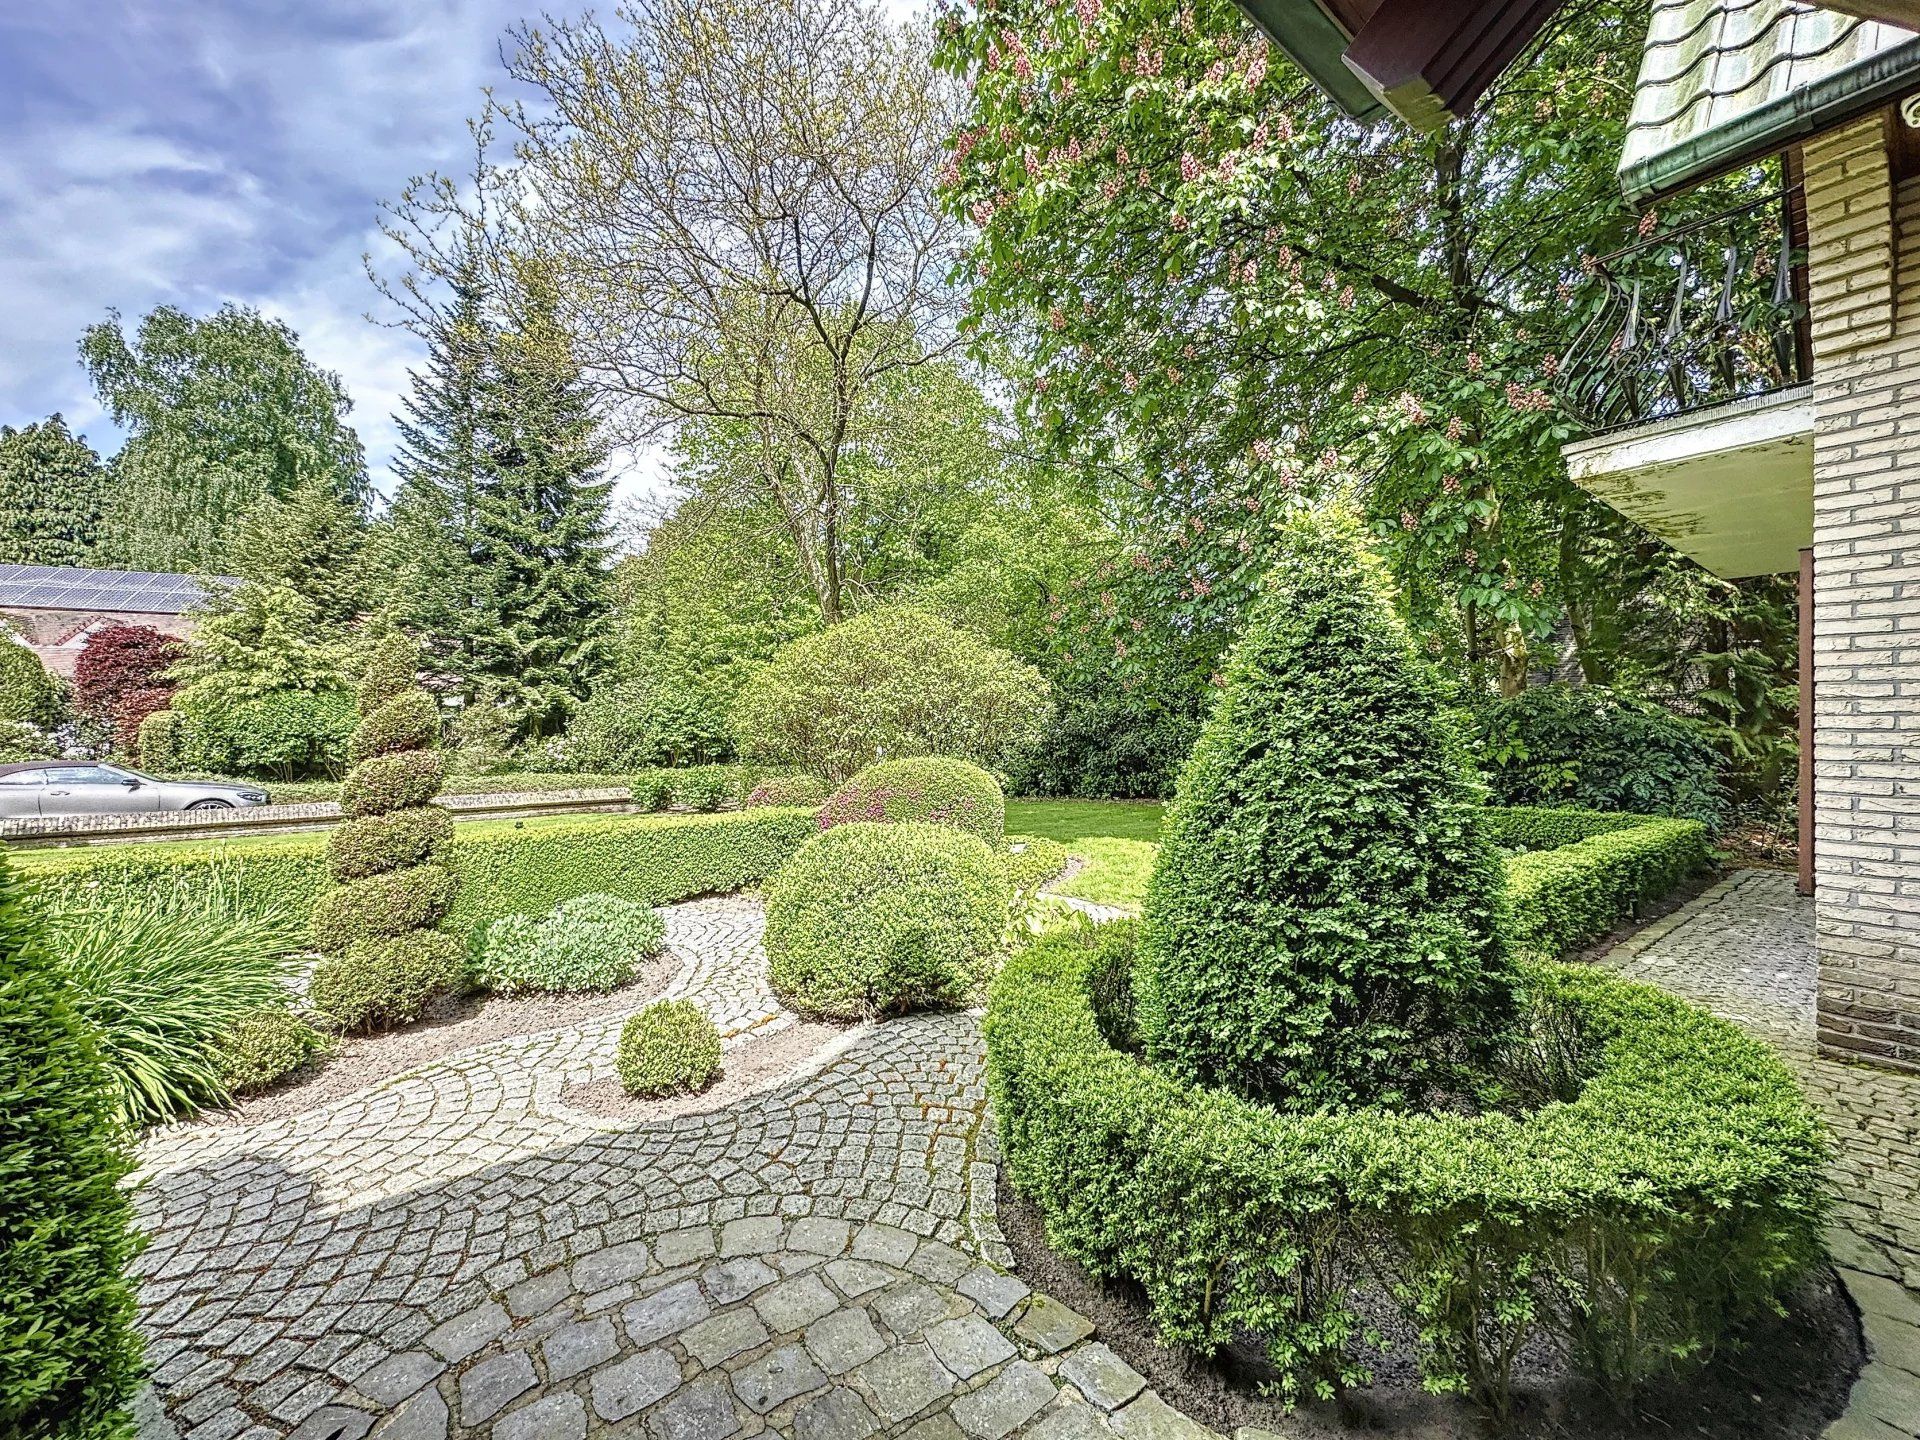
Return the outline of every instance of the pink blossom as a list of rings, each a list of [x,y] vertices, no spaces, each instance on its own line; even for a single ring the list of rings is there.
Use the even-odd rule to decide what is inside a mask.
[[[1184,232],[1188,227],[1188,222],[1185,216],[1176,210],[1171,214],[1169,222],[1172,229],[1177,232]]]
[[[1483,358],[1476,352],[1469,352],[1466,358],[1466,368],[1468,374],[1479,374],[1483,367]]]
[[[1254,441],[1252,445],[1252,451],[1255,458],[1261,464],[1271,463],[1274,455],[1274,448],[1271,441],[1261,438]]]
[[[1658,223],[1657,210],[1649,209],[1639,222],[1637,229],[1638,236],[1643,239],[1651,235]]]
[[[1138,386],[1138,378],[1134,371],[1129,370],[1124,373],[1123,380],[1124,387],[1129,394],[1137,392]]]
[[[1403,530],[1412,531],[1417,528],[1418,522],[1417,518],[1411,511],[1403,510],[1400,516],[1400,523]]]
[[[1343,287],[1337,300],[1343,310],[1350,310],[1354,308],[1356,298],[1354,290],[1351,284]]]
[[[1075,7],[1075,12],[1080,24],[1084,27],[1090,27],[1101,11],[1101,0],[1076,0]]]
[[[1205,579],[1195,578],[1192,585],[1194,592],[1199,596],[1203,598],[1211,595],[1212,591],[1210,584]]]
[[[1199,160],[1190,152],[1183,152],[1180,161],[1180,172],[1182,181],[1190,183],[1198,177],[1201,167]]]
[[[1464,431],[1464,423],[1460,416],[1454,416],[1449,419],[1445,432],[1447,440],[1452,443],[1458,443]]]

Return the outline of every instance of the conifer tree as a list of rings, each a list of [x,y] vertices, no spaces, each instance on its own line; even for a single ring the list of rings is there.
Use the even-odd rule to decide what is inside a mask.
[[[558,728],[589,677],[606,665],[611,588],[607,516],[611,486],[604,476],[606,453],[573,355],[554,320],[551,296],[535,283],[522,295],[520,324],[495,336],[478,406],[481,448],[471,556],[478,569],[481,623],[473,632],[474,677],[493,688],[521,717],[525,731],[540,735]]]
[[[101,562],[98,550],[105,473],[97,453],[82,438],[71,433],[58,413],[45,420],[20,429],[0,425],[0,563],[84,567]]]
[[[244,581],[293,589],[312,604],[317,622],[333,630],[349,625],[372,605],[371,587],[364,560],[368,529],[363,504],[340,494],[331,484],[309,481],[285,497],[266,496],[243,517],[229,553],[230,572]]]

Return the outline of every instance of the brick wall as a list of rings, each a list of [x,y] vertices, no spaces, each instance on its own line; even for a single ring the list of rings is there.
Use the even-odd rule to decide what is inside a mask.
[[[1819,1040],[1825,1052],[1920,1071],[1920,181],[1893,181],[1885,117],[1876,117],[1808,142],[1804,149],[1816,411],[1814,477],[1815,882],[1820,959]]]

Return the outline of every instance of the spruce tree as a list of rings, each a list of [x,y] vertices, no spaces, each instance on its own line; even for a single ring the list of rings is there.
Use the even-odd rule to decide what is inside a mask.
[[[391,582],[391,614],[432,641],[435,663],[462,677],[472,674],[474,630],[482,621],[472,552],[480,468],[479,405],[492,351],[484,289],[476,267],[468,262],[455,278],[449,303],[435,314],[425,366],[411,373],[411,389],[397,418],[402,443],[392,466],[399,482],[383,539],[383,568]]]
[[[565,336],[554,322],[552,300],[536,284],[521,299],[522,316],[515,328],[495,335],[478,408],[481,448],[472,551],[484,622],[473,630],[474,679],[493,688],[520,717],[527,733],[545,734],[557,729],[585,689],[584,682],[606,664],[611,590],[607,517],[611,484],[604,477],[605,452],[579,370]]]
[[[100,563],[99,545],[105,477],[99,456],[84,439],[71,433],[58,413],[45,420],[20,429],[0,425],[0,563],[60,566],[87,566]]]
[[[1315,512],[1289,521],[1264,589],[1228,662],[1222,695],[1181,776],[1170,826],[1146,895],[1139,986],[1141,1032],[1152,1060],[1187,1079],[1296,1109],[1362,1104],[1417,1105],[1460,1086],[1511,1017],[1513,980],[1499,922],[1504,880],[1500,856],[1480,828],[1481,801],[1446,713],[1445,695],[1394,611],[1383,566],[1363,551],[1357,520]]]
[[[341,495],[331,484],[309,481],[284,498],[269,496],[257,503],[242,519],[228,556],[231,573],[245,581],[290,588],[312,603],[317,621],[332,630],[348,626],[373,604],[364,559],[368,530],[363,504]]]

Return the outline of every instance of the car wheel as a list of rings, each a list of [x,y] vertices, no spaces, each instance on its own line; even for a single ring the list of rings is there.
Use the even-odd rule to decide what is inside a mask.
[[[208,799],[190,803],[186,808],[189,810],[196,811],[228,810],[233,808],[229,802],[215,799]]]

